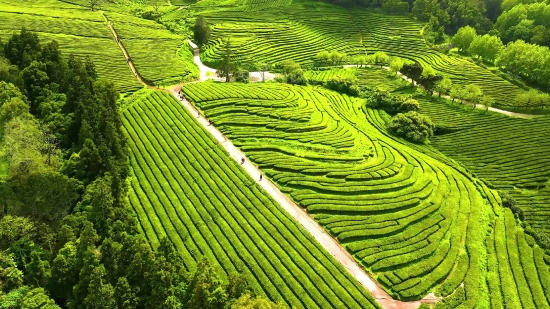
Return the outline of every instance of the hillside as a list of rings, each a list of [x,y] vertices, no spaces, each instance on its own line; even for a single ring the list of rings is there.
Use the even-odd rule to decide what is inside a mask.
[[[245,273],[254,292],[276,301],[282,301],[291,306],[310,308],[318,307],[325,308],[376,308],[374,300],[330,255],[264,192],[259,188],[200,126],[192,116],[168,93],[152,93],[136,101],[124,114],[124,128],[129,137],[131,152],[130,160],[134,176],[129,198],[138,217],[141,228],[153,246],[157,246],[159,237],[167,235],[185,261],[185,266],[192,271],[203,256],[207,257],[215,266],[219,273],[227,276],[234,272]]]
[[[101,308],[239,309],[338,308],[492,308],[550,308],[550,99],[546,82],[532,76],[550,65],[550,25],[541,29],[544,13],[512,14],[537,5],[502,3],[501,13],[487,0],[380,0],[325,0],[147,0],[0,0],[0,285],[0,308],[96,309]],[[535,70],[521,62],[538,58],[542,64]],[[507,48],[518,44],[535,54]],[[547,34],[548,42],[533,45]],[[500,62],[505,49],[509,62]]]
[[[318,88],[306,88],[281,85],[229,85],[207,83],[185,85],[182,92],[191,100],[261,168],[276,183],[342,243],[367,270],[396,297],[403,299],[418,299],[430,291],[443,296],[452,295],[453,302],[471,306],[475,304],[492,304],[496,306],[503,301],[499,296],[520,300],[524,307],[547,306],[548,273],[541,250],[521,229],[517,229],[515,220],[510,211],[502,208],[496,194],[460,168],[441,163],[429,154],[404,145],[383,133],[385,125],[378,112],[362,107],[361,101]],[[537,257],[528,262],[519,260],[519,255],[512,250],[519,242],[523,252],[538,252]],[[491,225],[497,228],[486,237],[484,233]],[[486,280],[499,275],[501,282]],[[533,271],[537,264],[540,269],[540,275]],[[521,293],[511,291],[514,284]]]
[[[421,34],[422,24],[410,18],[399,16],[389,16],[363,9],[346,9],[320,2],[293,2],[289,4],[270,2],[274,6],[259,4],[241,6],[237,3],[227,7],[216,6],[216,10],[203,1],[196,5],[197,13],[205,17],[212,25],[211,42],[202,50],[201,55],[205,63],[215,64],[220,58],[222,39],[230,38],[236,56],[242,63],[258,63],[265,62],[275,64],[283,60],[294,60],[304,65],[312,65],[318,52],[325,51],[335,51],[344,52],[349,56],[371,54],[377,51],[383,51],[392,56],[398,56],[431,66],[440,73],[450,78],[457,84],[473,83],[479,86],[497,101],[496,106],[507,108],[513,108],[512,98],[524,90],[500,77],[491,71],[464,59],[439,53],[428,46]]]

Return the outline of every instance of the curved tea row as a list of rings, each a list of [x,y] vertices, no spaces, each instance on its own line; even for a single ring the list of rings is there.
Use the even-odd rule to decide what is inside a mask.
[[[182,256],[189,271],[193,271],[200,259],[206,257],[213,263],[220,274],[228,275],[236,271],[245,275],[254,292],[299,308],[377,308],[376,304],[371,295],[326,251],[306,232],[249,177],[179,103],[168,93],[155,92],[139,99],[123,113],[124,129],[128,136],[131,152],[130,158],[133,175],[131,179],[130,202],[136,213],[142,230],[153,246],[158,246],[159,238],[167,235]]]
[[[449,160],[439,153],[422,153],[418,147],[403,144],[384,133],[384,122],[377,111],[366,109],[363,102],[319,88],[290,86],[282,84],[257,84],[251,85],[202,83],[185,85],[182,90],[183,94],[194,103],[279,186],[343,244],[366,269],[393,295],[401,299],[418,299],[430,292],[449,297],[442,303],[462,304],[469,308],[484,303],[498,308],[510,298],[528,308],[533,304],[548,306],[547,292],[549,271],[542,252],[516,224],[513,216],[504,220],[504,213],[510,216],[509,210],[503,210],[493,192],[476,179],[450,165]],[[531,261],[519,260],[518,255],[502,247],[496,240],[513,242],[518,235],[527,242],[522,244],[524,250],[533,254]],[[487,278],[494,279],[494,274],[510,287],[500,289],[501,298],[488,296],[496,287],[487,283]],[[486,248],[485,241],[495,240],[498,255]],[[512,287],[520,291],[527,289],[530,293],[509,294]],[[509,225],[509,230],[492,229],[505,222]],[[499,260],[486,266],[486,258],[497,259]],[[516,270],[507,272],[510,265]]]

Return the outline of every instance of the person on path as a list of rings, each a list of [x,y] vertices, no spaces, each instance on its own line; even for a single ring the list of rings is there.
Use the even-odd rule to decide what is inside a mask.
[[[200,111],[197,111],[197,118],[200,118]]]
[[[260,182],[263,178],[263,176],[261,173],[259,178]]]
[[[212,121],[210,120],[208,120],[208,124],[209,126],[212,125]]]
[[[244,164],[245,160],[245,159],[243,156],[241,159],[241,164]]]

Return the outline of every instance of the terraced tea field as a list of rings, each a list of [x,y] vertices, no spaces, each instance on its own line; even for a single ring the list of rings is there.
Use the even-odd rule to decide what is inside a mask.
[[[46,43],[55,39],[65,54],[73,54],[80,57],[90,57],[96,66],[99,76],[112,79],[120,92],[133,92],[143,86],[137,81],[128,67],[126,60],[113,38],[104,18],[100,12],[93,12],[87,7],[54,0],[42,0],[37,2],[26,0],[7,1],[0,0],[0,37],[6,42],[14,32],[18,31],[23,27],[38,34],[42,42]],[[198,69],[193,62],[193,56],[184,36],[173,34],[160,24],[139,18],[113,12],[105,13],[113,25],[143,79],[152,84],[172,85],[179,82],[192,80],[198,77]]]
[[[223,149],[172,96],[166,93],[156,92],[139,99],[123,113],[124,129],[128,135],[131,152],[131,167],[134,175],[131,180],[130,201],[137,215],[141,229],[153,246],[157,246],[160,237],[167,235],[184,259],[188,270],[193,270],[200,259],[207,256],[220,274],[228,275],[235,271],[244,273],[255,293],[301,308],[376,308],[374,301],[358,282],[278,205],[235,163]]]
[[[513,118],[497,114],[464,109],[457,105],[433,101],[422,102],[422,112],[428,115],[436,122],[450,129],[451,133],[432,138],[433,146],[449,156],[457,160],[493,187],[497,189],[510,192],[524,211],[527,221],[534,227],[550,236],[550,158],[550,154],[547,150],[550,146],[550,117],[545,116],[532,119]]]
[[[485,93],[494,97],[499,107],[512,108],[512,99],[523,90],[498,76],[488,70],[470,62],[456,57],[444,55],[429,48],[420,33],[423,24],[405,17],[383,15],[360,9],[346,9],[318,2],[296,4],[258,11],[251,14],[241,7],[222,7],[217,10],[199,5],[195,7],[212,25],[212,37],[210,43],[202,52],[202,58],[205,63],[213,64],[220,59],[222,40],[230,37],[236,55],[241,62],[248,63],[268,62],[274,64],[286,59],[292,59],[304,65],[312,64],[318,52],[336,50],[351,56],[369,54],[379,51],[383,51],[393,56],[398,56],[430,65],[440,73],[449,77],[456,83],[465,85],[471,83],[481,86]]]
[[[495,113],[490,113],[446,100],[415,93],[415,89],[399,78],[395,78],[384,73],[381,69],[370,68],[357,70],[356,76],[361,84],[373,87],[379,86],[396,94],[413,95],[421,104],[421,113],[428,115],[435,123],[446,128],[450,133],[436,136],[431,139],[433,146],[451,158],[455,159],[486,182],[492,188],[508,192],[517,200],[526,217],[526,221],[539,231],[550,235],[550,181],[550,154],[545,150],[550,148],[550,117],[537,117],[533,119],[515,118]]]
[[[182,91],[237,145],[286,193],[309,213],[344,245],[365,268],[393,295],[401,299],[419,299],[431,291],[443,296],[452,295],[451,299],[468,307],[483,304],[496,308],[514,301],[525,308],[547,307],[550,286],[548,265],[544,262],[544,253],[517,225],[510,211],[499,206],[499,196],[478,180],[462,170],[436,160],[434,156],[444,156],[420,147],[411,147],[384,134],[384,122],[377,111],[365,108],[361,101],[316,87],[297,87],[279,84],[259,84],[249,85],[203,83],[185,85]],[[516,243],[522,246],[521,261],[517,250]],[[492,246],[486,249],[485,242]]]
[[[54,0],[30,1],[24,0],[8,1],[2,0],[0,4],[0,38],[5,42],[11,37],[14,32],[19,32],[23,26],[28,30],[37,33],[42,43],[45,44],[55,39],[64,54],[72,54],[82,58],[89,57],[94,62],[99,76],[111,79],[115,84],[120,92],[131,92],[143,87],[136,80],[127,65],[125,59],[113,38],[102,17],[99,13],[94,13],[82,7]]]

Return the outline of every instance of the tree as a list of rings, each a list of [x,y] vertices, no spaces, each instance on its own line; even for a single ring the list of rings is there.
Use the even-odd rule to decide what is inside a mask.
[[[393,57],[390,63],[389,67],[391,71],[395,73],[396,76],[398,72],[399,72],[404,65],[405,63],[403,59],[399,57]]]
[[[429,137],[433,136],[433,131],[435,127],[429,117],[420,114],[414,111],[404,113],[400,113],[391,118],[391,122],[389,126],[389,130],[397,136],[401,136],[413,142],[418,143],[425,143]]]
[[[114,293],[114,288],[108,283],[106,283],[106,273],[105,269],[103,265],[99,265],[93,269],[91,274],[90,279],[87,296],[84,300],[84,304],[83,308],[96,309],[111,308],[115,308],[116,304]]]
[[[415,62],[411,62],[413,63],[404,64],[401,70],[401,71],[405,76],[409,77],[412,81],[413,86],[415,85],[415,81],[418,81],[421,76],[423,71],[423,68],[419,63]]]
[[[320,63],[322,64],[326,64],[328,63],[330,59],[330,55],[328,51],[325,50],[325,51],[318,52],[316,56],[316,60]]]
[[[386,13],[393,14],[407,14],[408,12],[409,7],[407,2],[404,2],[400,0],[382,0],[382,8]]]
[[[56,305],[54,301],[48,296],[43,288],[35,288],[26,293],[22,301],[21,305],[21,309],[62,309]]]
[[[465,99],[473,103],[474,109],[476,106],[480,101],[483,95],[483,91],[482,90],[479,86],[473,84],[469,84],[464,88],[465,94]]]
[[[450,90],[450,95],[452,99],[452,101],[453,103],[455,99],[460,99],[460,100],[462,104],[462,101],[466,95],[463,87],[459,85],[452,85],[451,89]]]
[[[482,36],[476,36],[470,46],[470,51],[472,54],[484,59],[486,61],[493,63],[503,49],[504,47],[501,40],[498,37],[486,34]]]
[[[236,70],[236,66],[233,62],[233,52],[230,40],[225,38],[222,49],[222,61],[219,68],[216,72],[218,77],[224,77],[226,82],[229,82],[231,76]]]
[[[486,95],[482,96],[482,97],[480,101],[480,105],[481,104],[486,107],[486,111],[488,111],[491,106],[495,103],[495,101],[492,97]]]
[[[265,82],[265,77],[266,73],[267,73],[271,70],[272,66],[270,64],[266,63],[262,63],[257,67],[259,67],[261,79],[262,79],[262,82]]]
[[[430,66],[429,65],[425,65],[422,70],[422,73],[419,79],[418,78],[418,83],[424,88],[426,92],[432,94],[434,90],[435,86],[443,77],[439,75],[437,75],[435,70]]]
[[[436,83],[435,87],[435,91],[438,92],[438,95],[440,98],[442,94],[449,94],[450,91],[453,85],[451,80],[447,77],[444,77],[443,79]]]
[[[282,304],[276,304],[265,298],[258,296],[254,298],[249,294],[245,294],[240,297],[231,305],[230,309],[260,309],[258,308],[265,309],[287,309],[288,307]]]
[[[103,0],[87,0],[87,2],[90,7],[92,11],[95,11],[96,7],[97,7],[103,3]]]
[[[383,65],[388,64],[390,58],[385,52],[379,51],[375,53],[374,52],[373,58],[376,64],[378,64],[382,67]]]
[[[40,55],[42,50],[37,34],[28,31],[23,27],[19,34],[14,34],[7,43],[4,48],[5,56],[11,63],[15,65],[21,70],[29,65],[32,61],[36,61],[40,59]]]
[[[194,39],[198,46],[202,46],[208,42],[210,35],[210,27],[207,22],[205,18],[201,15],[199,16],[198,16],[195,22],[194,29]]]
[[[467,26],[460,28],[457,33],[453,36],[452,40],[452,44],[457,47],[458,47],[460,51],[465,51],[469,50],[470,46],[477,34],[476,35],[476,31],[473,27]]]

